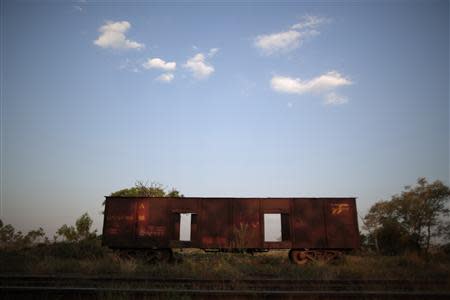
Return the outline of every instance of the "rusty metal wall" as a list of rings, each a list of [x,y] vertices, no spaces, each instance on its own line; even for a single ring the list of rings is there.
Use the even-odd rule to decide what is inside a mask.
[[[199,218],[199,223],[202,248],[230,248],[230,238],[232,219],[232,209],[231,202],[227,199],[214,198],[207,200],[202,199],[201,204],[201,212]]]
[[[170,219],[170,215],[168,212],[168,205],[169,199],[165,198],[141,198],[137,200],[136,207],[137,220],[136,243],[139,247],[169,247],[169,240],[172,232],[171,231],[173,220]]]
[[[104,221],[102,239],[102,243],[111,247],[133,247],[135,243],[136,215],[136,199],[107,198],[105,204]]]
[[[148,198],[136,198],[106,197],[106,202],[103,233],[103,243],[111,247],[135,248],[174,247],[217,248],[264,248],[268,249],[315,248],[351,249],[359,247],[359,236],[356,209],[356,202],[354,198]],[[264,242],[264,214],[281,214],[282,241],[272,242]],[[180,241],[180,217],[181,213],[191,213],[191,241]]]
[[[231,246],[233,248],[262,248],[262,223],[260,215],[260,199],[233,199],[235,200],[230,200],[232,207],[233,226],[230,238]]]
[[[356,206],[355,199],[335,199],[332,198],[328,199],[324,199],[324,211],[327,235],[327,248],[359,248],[359,234],[357,220]]]
[[[324,202],[322,199],[308,198],[297,198],[292,200],[293,204],[293,210],[291,219],[293,224],[293,248],[326,248],[327,246],[325,223],[323,209]]]

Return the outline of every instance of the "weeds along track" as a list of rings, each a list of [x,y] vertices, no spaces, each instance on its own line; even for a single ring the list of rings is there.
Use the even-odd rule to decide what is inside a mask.
[[[26,275],[2,274],[0,278],[0,296],[4,299],[33,295],[33,298],[48,298],[52,296],[63,296],[64,299],[73,297],[94,298],[114,298],[123,299],[131,298],[142,299],[156,297],[160,298],[184,296],[188,298],[207,299],[213,297],[231,299],[265,298],[292,299],[356,299],[360,298],[369,299],[450,299],[449,281],[372,280],[307,280],[285,279],[226,279],[218,280],[179,278],[151,278],[143,276],[88,276],[66,275]]]

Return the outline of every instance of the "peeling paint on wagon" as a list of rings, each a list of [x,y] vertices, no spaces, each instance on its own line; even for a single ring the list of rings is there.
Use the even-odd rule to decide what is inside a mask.
[[[131,248],[136,249],[182,247],[189,247],[207,249],[251,249],[255,250],[270,249],[333,249],[348,250],[359,248],[359,236],[355,198],[200,198],[106,197],[103,236],[103,244],[112,248]],[[271,224],[264,224],[264,214],[280,214],[281,241],[264,241],[264,228]],[[180,241],[180,215],[186,213],[191,215],[191,241]]]

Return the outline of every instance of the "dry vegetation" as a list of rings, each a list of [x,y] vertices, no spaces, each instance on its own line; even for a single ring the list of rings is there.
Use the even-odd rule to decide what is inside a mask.
[[[433,280],[449,280],[450,270],[450,257],[444,253],[432,255],[425,258],[416,255],[392,256],[366,255],[349,255],[334,264],[322,264],[318,263],[300,267],[292,264],[288,260],[286,251],[275,251],[253,255],[247,254],[215,253],[205,253],[199,250],[187,249],[175,252],[175,262],[169,263],[162,262],[149,264],[137,259],[125,259],[108,249],[101,247],[98,240],[88,242],[47,244],[20,250],[9,251],[5,250],[0,251],[0,273],[19,273],[40,274],[69,273],[100,275],[114,274],[119,275],[144,275],[150,277],[157,277],[213,279],[276,278],[311,279],[410,279]]]

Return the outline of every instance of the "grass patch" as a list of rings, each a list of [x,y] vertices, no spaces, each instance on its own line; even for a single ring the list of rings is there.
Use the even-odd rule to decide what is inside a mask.
[[[150,264],[138,259],[123,259],[110,250],[100,246],[97,241],[93,241],[91,245],[61,243],[38,246],[32,248],[12,251],[0,250],[0,272],[5,273],[51,274],[70,273],[97,275],[113,274],[120,275],[143,275],[151,277],[214,279],[279,278],[306,279],[388,279],[450,280],[450,258],[446,255],[431,256],[425,259],[416,255],[393,256],[361,255],[346,256],[335,264],[327,264],[319,263],[303,266],[292,265],[289,261],[287,251],[274,251],[252,255],[248,254],[214,253],[205,253],[201,250],[187,249],[180,251],[175,251],[176,260],[172,263],[160,262]]]

